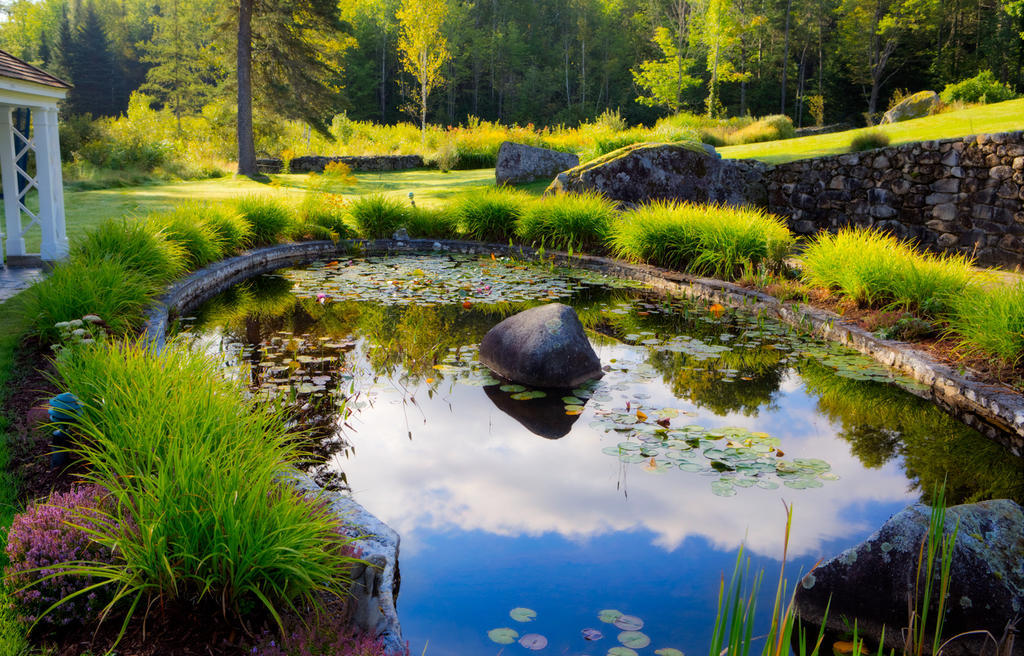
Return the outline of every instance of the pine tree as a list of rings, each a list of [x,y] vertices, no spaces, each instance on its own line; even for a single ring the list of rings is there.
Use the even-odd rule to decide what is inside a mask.
[[[89,113],[95,116],[117,115],[123,105],[123,74],[115,62],[105,30],[91,2],[84,7],[80,25],[73,35],[70,55],[65,61],[74,88],[69,92],[68,100],[72,113]]]

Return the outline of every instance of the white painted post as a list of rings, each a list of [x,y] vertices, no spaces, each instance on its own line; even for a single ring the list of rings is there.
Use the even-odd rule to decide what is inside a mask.
[[[58,204],[62,205],[62,192],[59,173],[55,175],[53,163],[56,129],[56,111],[48,108],[33,112],[36,163],[39,198],[39,224],[42,234],[40,254],[42,260],[56,260],[62,256],[58,242],[57,222]]]
[[[63,193],[62,170],[62,165],[59,142],[59,116],[57,108],[46,108],[46,112],[48,116],[47,120],[51,137],[48,159],[53,171],[52,175],[54,196],[54,223],[56,231],[56,258],[63,258],[67,256],[69,251],[69,244],[66,232],[66,223]]]
[[[15,152],[15,141],[13,132],[12,105],[0,105],[0,175],[2,179],[7,235],[6,243],[8,256],[20,256],[25,255],[25,242],[21,234],[21,213],[18,203],[18,177],[16,169]]]

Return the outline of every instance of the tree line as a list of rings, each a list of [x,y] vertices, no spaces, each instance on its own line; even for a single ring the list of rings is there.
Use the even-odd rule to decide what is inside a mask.
[[[180,115],[201,112],[210,102],[237,102],[243,124],[246,87],[251,85],[254,111],[303,120],[322,131],[335,114],[387,123],[410,120],[458,126],[472,117],[517,124],[575,124],[615,109],[630,123],[649,123],[670,112],[685,111],[720,115],[787,113],[799,126],[821,120],[858,122],[883,110],[895,90],[937,89],[989,68],[1000,81],[1024,90],[1024,0],[232,0],[0,0],[0,47],[74,83],[67,107],[69,112],[112,115],[124,110],[131,92],[141,89]]]

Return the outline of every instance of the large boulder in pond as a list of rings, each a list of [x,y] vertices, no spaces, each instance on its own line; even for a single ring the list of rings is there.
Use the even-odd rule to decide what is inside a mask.
[[[497,158],[495,173],[497,185],[526,183],[539,179],[550,179],[560,172],[579,166],[579,159],[577,155],[505,141],[501,144]]]
[[[905,98],[886,112],[881,119],[880,124],[885,124],[898,122],[926,116],[941,103],[939,96],[935,91],[922,91]]]
[[[515,420],[534,435],[553,440],[567,436],[580,415],[570,415],[566,413],[565,404],[561,395],[549,395],[545,397],[526,400],[513,399],[513,392],[503,392],[498,384],[483,387],[485,393],[497,409]]]
[[[574,387],[586,381],[602,375],[601,365],[574,310],[566,305],[555,303],[532,308],[507,318],[492,328],[483,338],[479,350],[481,362],[500,376],[521,384],[537,387]]]
[[[738,205],[749,204],[765,204],[767,195],[764,179],[764,165],[744,160],[723,160],[712,147],[694,143],[641,143],[622,148],[577,167],[560,173],[544,194],[576,193],[589,191],[598,192],[610,199],[625,204],[634,205],[657,199]]]
[[[929,530],[931,511],[925,504],[915,504],[896,514],[867,540],[819,566],[806,575],[797,587],[795,598],[797,611],[804,621],[819,626],[829,603],[827,623],[830,628],[841,632],[851,626],[856,617],[859,634],[877,645],[884,625],[886,649],[902,650],[901,629],[908,626],[908,600],[914,599],[919,549]],[[951,576],[944,635],[952,636],[971,631],[986,630],[999,639],[1012,618],[1024,616],[1024,511],[1011,500],[995,500],[949,507],[946,512],[945,531],[950,536],[959,523],[958,535],[952,559]],[[982,639],[975,635],[957,639],[943,650],[944,656],[981,654]],[[1024,655],[1024,641],[1018,641],[1012,655]],[[938,595],[936,590],[930,608],[931,617],[937,612]]]

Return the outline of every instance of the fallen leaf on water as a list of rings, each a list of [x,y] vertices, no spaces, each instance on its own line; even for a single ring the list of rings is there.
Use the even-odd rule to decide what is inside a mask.
[[[637,420],[642,422],[646,421],[648,417],[647,414],[640,410],[637,410],[636,413]]]

